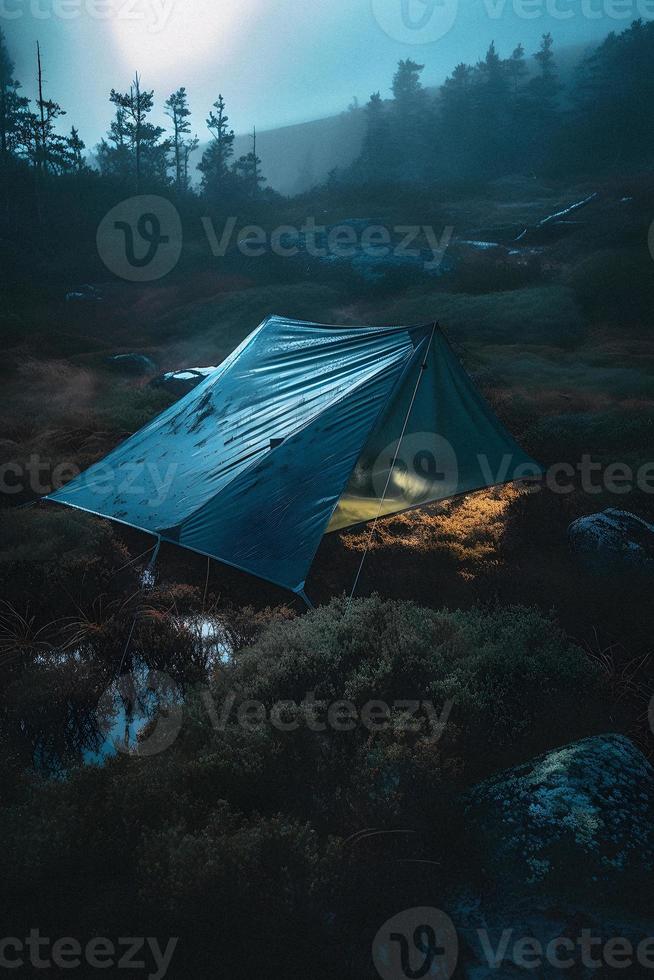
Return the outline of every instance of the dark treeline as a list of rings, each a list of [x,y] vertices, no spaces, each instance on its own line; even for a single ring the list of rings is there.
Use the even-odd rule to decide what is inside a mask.
[[[425,89],[420,79],[424,66],[408,59],[399,62],[392,84],[393,99],[385,100],[375,92],[366,106],[367,126],[362,153],[351,167],[332,176],[335,183],[374,183],[494,178],[516,172],[557,173],[634,162],[648,158],[654,149],[654,129],[651,118],[654,90],[654,23],[636,21],[620,35],[613,33],[580,63],[567,90],[559,79],[551,34],[545,34],[531,64],[521,44],[505,59],[492,44],[477,65],[458,64],[437,92]],[[265,196],[271,198],[256,150],[256,131],[250,152],[234,161],[234,135],[221,94],[205,119],[210,138],[195,175],[188,161],[200,142],[193,130],[186,89],[180,86],[163,104],[170,123],[167,131],[149,121],[154,105],[154,92],[143,87],[138,73],[127,91],[112,90],[108,97],[115,114],[95,153],[96,173],[133,189],[169,187],[181,195],[198,193],[210,202],[231,203]],[[75,126],[63,134],[65,111],[42,87],[40,50],[34,62],[39,94],[34,104],[23,96],[4,37],[0,31],[0,152],[3,176],[18,168],[29,168],[41,177],[90,173],[83,142]]]
[[[348,168],[332,172],[326,184],[306,192],[290,205],[304,208],[352,206],[362,200],[387,201],[390,186],[395,196],[401,188],[423,208],[423,189],[441,187],[443,194],[461,184],[479,185],[510,174],[563,178],[569,175],[642,167],[654,154],[653,98],[654,22],[636,21],[620,35],[612,33],[580,62],[565,86],[561,81],[551,35],[545,34],[532,60],[519,44],[507,59],[491,44],[483,60],[474,66],[460,63],[437,91],[425,88],[420,78],[424,66],[408,59],[399,62],[392,83],[392,99],[373,94],[365,108],[367,127],[360,155]],[[235,159],[235,135],[221,94],[206,114],[207,140],[199,163],[195,163],[200,144],[185,87],[179,87],[163,101],[167,128],[152,122],[155,96],[136,74],[131,84],[108,92],[108,130],[92,155],[87,152],[83,137],[43,82],[47,53],[36,48],[34,64],[37,99],[27,99],[15,75],[10,46],[0,30],[0,263],[5,273],[0,288],[34,291],[35,279],[46,290],[77,279],[101,274],[95,243],[99,222],[116,203],[136,193],[162,193],[174,198],[186,229],[185,241],[201,234],[201,215],[238,215],[242,221],[273,224],[286,221],[289,202],[266,185],[254,131],[250,152]]]
[[[345,181],[372,182],[466,178],[493,179],[509,173],[538,171],[548,173],[566,172],[641,161],[651,156],[654,146],[651,105],[654,92],[654,23],[638,21],[620,35],[612,34],[581,62],[567,91],[559,79],[551,34],[545,34],[534,57],[535,71],[529,66],[523,46],[519,44],[507,58],[502,58],[492,42],[483,60],[474,65],[460,63],[435,94],[422,87],[421,76],[424,66],[409,59],[400,61],[392,83],[393,99],[385,102],[377,91],[366,105],[367,131],[361,156],[348,171],[336,176]]]
[[[154,107],[154,92],[143,87],[138,72],[127,91],[111,90],[108,98],[115,111],[106,135],[96,148],[96,167],[90,167],[84,155],[85,145],[74,125],[67,134],[58,131],[59,124],[66,111],[43,91],[41,53],[37,46],[35,66],[38,96],[34,103],[21,93],[21,84],[14,76],[14,64],[4,36],[0,29],[0,167],[5,182],[22,171],[31,170],[41,183],[47,178],[96,175],[138,191],[145,189],[169,187],[181,195],[191,193],[192,173],[188,161],[200,142],[197,135],[192,135],[191,114],[186,89],[182,86],[170,95],[163,106],[171,122],[168,130],[151,123],[150,116]],[[273,193],[264,189],[265,180],[261,171],[261,161],[256,152],[256,130],[253,134],[250,152],[233,161],[235,132],[230,127],[224,99],[220,94],[208,114],[206,125],[211,137],[197,169],[201,172],[200,193],[210,201],[248,199]]]

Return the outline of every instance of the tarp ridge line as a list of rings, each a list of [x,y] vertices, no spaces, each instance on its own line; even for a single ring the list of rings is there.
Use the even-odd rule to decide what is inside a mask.
[[[375,371],[348,387],[346,391],[341,392],[329,402],[323,405],[295,429],[290,432],[286,438],[289,439],[294,437],[311,425],[322,415],[347,399],[364,387],[393,369],[396,365],[392,363],[386,363]],[[219,493],[223,492],[234,481],[241,478],[261,463],[272,450],[263,448],[259,453],[253,453],[253,458],[251,462],[236,473],[224,484]],[[204,501],[199,507],[187,514],[180,523],[171,527],[158,529],[162,534],[175,528],[181,529],[205,508],[210,501]],[[416,348],[397,358],[397,363],[405,362],[407,367],[415,356]],[[387,361],[391,356],[387,354]],[[401,376],[405,373],[401,371]]]

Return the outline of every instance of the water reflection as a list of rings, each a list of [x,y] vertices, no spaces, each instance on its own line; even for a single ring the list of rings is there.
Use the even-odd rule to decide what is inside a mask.
[[[5,697],[0,708],[0,732],[18,770],[33,770],[51,776],[64,776],[75,765],[101,765],[118,754],[152,755],[173,743],[182,724],[184,692],[189,684],[206,683],[211,673],[229,663],[234,655],[234,645],[227,627],[218,615],[158,616],[138,624],[126,656],[122,656],[124,643],[116,640],[105,647],[91,639],[71,649],[41,650],[28,662],[17,663],[5,686]]]

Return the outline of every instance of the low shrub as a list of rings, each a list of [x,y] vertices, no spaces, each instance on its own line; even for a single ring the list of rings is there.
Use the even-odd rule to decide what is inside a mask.
[[[431,317],[436,318],[454,340],[504,344],[541,344],[565,347],[571,347],[581,342],[585,331],[584,320],[576,303],[573,290],[562,286],[539,286],[478,295],[465,293],[437,292],[427,296],[410,292],[391,306],[391,322],[423,322]]]
[[[599,251],[581,260],[571,268],[566,278],[567,285],[572,289],[582,309],[589,315],[602,320],[612,320],[622,325],[649,324],[654,313],[654,278],[652,274],[652,257],[643,245],[639,248],[607,249]]]
[[[553,621],[528,608],[439,612],[374,597],[346,606],[342,599],[297,619],[278,618],[255,637],[252,646],[217,668],[209,691],[218,714],[231,694],[236,699],[218,729],[208,720],[206,692],[188,699],[182,731],[174,745],[153,758],[117,757],[99,768],[72,769],[63,781],[29,777],[14,782],[0,815],[1,838],[9,842],[0,890],[13,935],[35,915],[43,933],[66,935],[66,926],[75,921],[77,935],[96,935],[100,915],[105,935],[180,935],[183,952],[169,976],[181,977],[206,966],[217,953],[216,936],[230,935],[229,949],[220,947],[221,963],[230,977],[251,976],[264,953],[273,975],[299,976],[311,945],[325,949],[325,958],[312,965],[312,977],[337,976],[342,950],[358,940],[368,921],[382,922],[400,896],[409,904],[421,903],[425,890],[440,899],[450,869],[459,882],[467,864],[464,829],[457,821],[457,793],[484,774],[596,730],[600,675],[581,652],[569,643]],[[375,732],[360,723],[347,730],[312,730],[298,705],[308,697],[329,703],[348,701],[358,710],[373,699],[393,706],[388,727]],[[418,725],[409,725],[400,700],[431,702],[439,715],[450,700],[451,712],[439,730],[422,711]],[[268,713],[278,701],[285,731],[267,721],[239,722],[239,708],[250,699],[262,703]]]
[[[71,594],[77,598],[82,594],[96,596],[104,590],[114,571],[129,560],[128,551],[109,522],[100,520],[82,512],[52,504],[26,509],[7,509],[0,511],[0,595],[21,609],[38,607],[40,620],[57,618],[70,610]]]

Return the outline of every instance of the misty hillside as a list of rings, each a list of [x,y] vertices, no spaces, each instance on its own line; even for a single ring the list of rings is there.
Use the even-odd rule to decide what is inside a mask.
[[[257,152],[262,162],[262,170],[267,179],[267,185],[282,194],[291,195],[303,192],[324,181],[331,170],[351,164],[360,152],[365,131],[365,108],[347,110],[338,115],[310,121],[305,123],[257,132]],[[579,62],[588,50],[588,46],[576,45],[557,50],[556,58],[560,79],[566,86]],[[234,146],[235,159],[251,150],[251,134],[237,134]],[[193,156],[193,162],[198,163],[207,144],[202,144]],[[532,57],[528,64],[533,73],[537,64]]]
[[[330,117],[257,133],[257,151],[262,161],[262,170],[272,188],[284,194],[300,193],[325,180],[331,169],[350,165],[360,152],[365,130],[365,111],[355,109]],[[251,135],[237,135],[234,146],[236,157],[249,152],[251,145]]]

